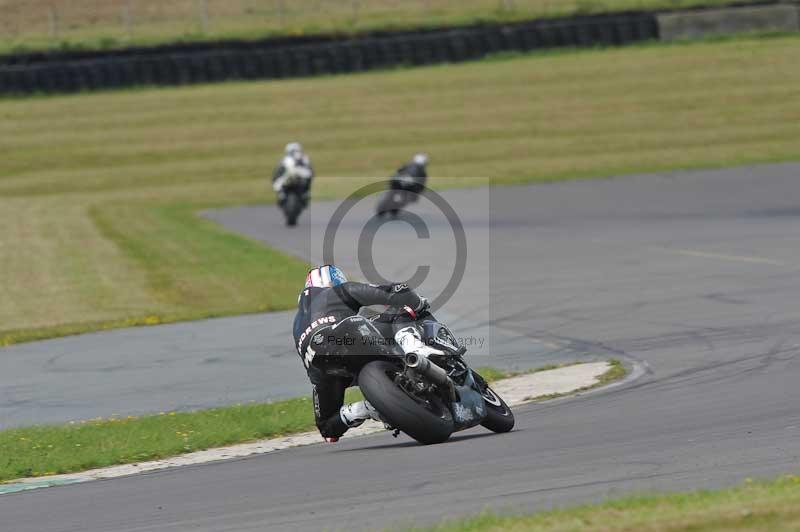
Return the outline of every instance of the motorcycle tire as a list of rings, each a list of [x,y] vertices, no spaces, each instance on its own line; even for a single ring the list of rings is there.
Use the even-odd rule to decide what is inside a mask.
[[[381,218],[390,214],[394,206],[392,190],[386,193],[385,193],[379,202],[376,211],[378,217]]]
[[[514,414],[502,398],[493,391],[490,386],[486,385],[482,393],[487,410],[487,414],[481,424],[484,427],[496,433],[503,433],[511,431],[513,429],[515,422]]]
[[[290,193],[287,197],[284,206],[284,211],[286,218],[286,222],[287,226],[295,226],[302,208],[301,199],[295,194]]]
[[[375,361],[367,364],[359,373],[358,384],[364,396],[378,411],[383,419],[393,427],[400,430],[419,442],[426,445],[445,442],[455,429],[451,412],[441,399],[435,398],[425,402],[408,394],[393,381],[398,369],[396,365],[383,361]]]

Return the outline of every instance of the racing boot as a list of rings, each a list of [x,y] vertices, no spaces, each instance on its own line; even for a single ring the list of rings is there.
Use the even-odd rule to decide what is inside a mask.
[[[340,417],[343,423],[350,428],[353,428],[359,426],[368,419],[380,421],[380,419],[377,411],[367,400],[357,402],[346,405],[340,408]]]

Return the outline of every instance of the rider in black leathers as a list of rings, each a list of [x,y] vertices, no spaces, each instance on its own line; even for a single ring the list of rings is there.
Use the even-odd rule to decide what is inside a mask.
[[[414,192],[411,201],[416,201],[416,195],[423,193],[428,176],[427,173],[427,167],[429,160],[427,154],[419,153],[414,156],[412,160],[398,169],[395,173],[391,180],[390,190],[404,190]]]
[[[419,196],[426,190],[428,155],[420,153],[415,155],[412,160],[398,169],[389,181],[389,191],[383,195],[377,206],[377,213],[378,217],[390,216],[395,217],[409,204],[419,201]]]
[[[355,356],[366,353],[363,343],[359,353],[358,342],[349,347],[344,338],[376,336],[390,336],[391,332],[378,330],[375,323],[357,314],[362,307],[372,305],[387,305],[395,307],[406,307],[412,315],[428,308],[427,300],[419,296],[405,284],[379,286],[348,281],[337,267],[326,265],[309,271],[305,286],[299,297],[298,310],[294,322],[294,337],[296,350],[302,359],[313,386],[313,395],[316,424],[325,441],[334,442],[349,428],[357,426],[367,419],[378,419],[377,413],[366,400],[343,406],[345,389],[352,384],[352,377],[347,375],[335,375],[323,370],[328,355],[347,355]]]

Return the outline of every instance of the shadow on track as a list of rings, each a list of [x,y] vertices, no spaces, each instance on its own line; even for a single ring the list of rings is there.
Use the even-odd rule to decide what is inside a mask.
[[[386,444],[336,450],[335,452],[359,452],[389,449],[396,449],[414,447],[429,447],[412,440],[403,440]],[[443,443],[432,446],[437,447],[444,445],[450,445],[470,440],[479,439],[486,437],[502,437],[502,434],[496,434],[489,431],[466,434],[453,435],[450,439]],[[509,434],[513,434],[526,431],[528,429],[514,429]]]

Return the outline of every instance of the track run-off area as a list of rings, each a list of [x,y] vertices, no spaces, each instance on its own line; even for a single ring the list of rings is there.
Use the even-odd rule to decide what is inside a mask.
[[[425,523],[476,513],[487,507],[500,511],[527,511],[641,492],[685,490],[731,485],[750,477],[768,477],[796,470],[800,462],[800,310],[800,164],[780,164],[721,170],[692,171],[540,185],[449,190],[441,193],[463,226],[468,250],[464,277],[454,294],[437,313],[458,335],[474,343],[469,355],[474,366],[528,367],[566,360],[616,358],[646,371],[639,377],[605,391],[520,407],[514,432],[498,436],[479,428],[457,434],[445,445],[425,446],[384,434],[235,460],[0,497],[2,528],[13,532],[78,531],[175,531],[369,529]],[[2,397],[0,420],[9,425],[198,406],[309,393],[307,381],[290,339],[291,312],[108,332],[4,348],[0,388],[25,391],[23,405]],[[434,297],[450,279],[456,254],[450,225],[433,204],[423,200],[410,208],[428,227],[428,237],[419,238],[406,218],[378,228],[370,248],[378,273],[408,278],[420,264],[432,266],[419,291]],[[274,206],[244,207],[203,213],[224,226],[309,260],[320,261],[325,230],[338,204],[320,202],[304,214],[299,227],[289,232]],[[357,203],[339,225],[335,249],[337,264],[358,276],[360,234],[374,207],[374,197]]]

